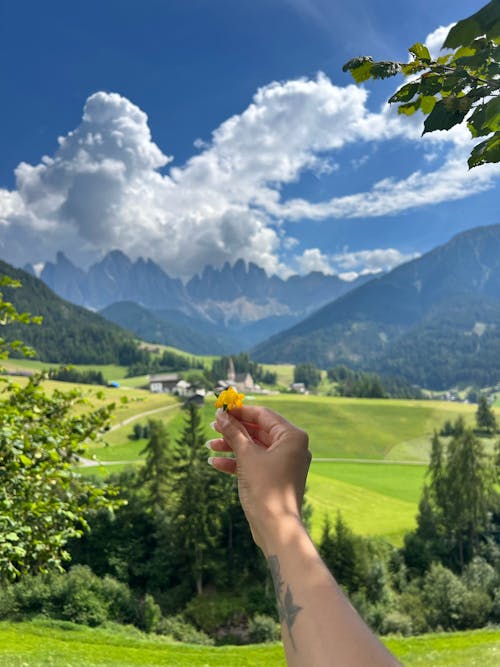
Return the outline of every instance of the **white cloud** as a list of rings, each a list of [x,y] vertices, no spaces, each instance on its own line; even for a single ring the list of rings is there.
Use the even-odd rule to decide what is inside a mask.
[[[397,266],[418,257],[420,253],[403,253],[394,248],[380,248],[350,252],[346,249],[343,253],[327,254],[315,247],[304,251],[302,255],[295,257],[300,273],[308,273],[312,271],[320,271],[326,274],[336,274],[344,280],[351,281],[361,275],[373,274],[390,271]]]
[[[442,50],[443,44],[450,30],[456,23],[452,23],[447,26],[441,26],[439,27],[428,35],[424,43],[428,49],[432,58],[434,59],[450,51],[448,49]]]
[[[197,142],[198,152],[182,166],[171,166],[165,175],[159,171],[172,161],[152,140],[145,112],[117,93],[97,93],[88,98],[80,125],[59,141],[59,149],[53,157],[44,157],[35,167],[22,162],[16,170],[16,191],[0,190],[0,253],[9,261],[19,264],[50,259],[59,248],[81,263],[116,247],[135,258],[140,255],[156,259],[170,274],[187,278],[207,264],[217,265],[240,258],[257,263],[271,273],[289,274],[281,258],[281,253],[294,247],[280,227],[284,220],[375,217],[463,197],[491,188],[500,171],[500,165],[488,165],[468,172],[464,158],[471,145],[464,128],[424,136],[424,143],[430,152],[437,150],[446,157],[434,172],[417,171],[400,181],[395,177],[374,183],[366,192],[355,192],[316,203],[301,198],[287,199],[282,196],[283,185],[298,181],[306,170],[320,176],[337,168],[336,152],[350,144],[381,144],[397,138],[413,143],[420,140],[422,118],[402,118],[386,104],[378,113],[367,110],[367,91],[354,85],[338,87],[321,73],[315,78],[272,83],[258,90],[251,104],[240,114],[233,116],[216,128],[209,143]],[[303,253],[299,264],[331,271],[330,261],[316,248]]]
[[[420,253],[403,253],[394,248],[381,248],[352,252],[346,252],[331,256],[330,261],[333,266],[336,267],[340,274],[346,279],[345,275],[353,276],[377,273],[384,271],[388,271],[405,262],[409,261],[418,257]]]
[[[329,261],[328,256],[322,253],[320,249],[316,248],[306,249],[302,255],[296,258],[299,266],[299,272],[305,274],[315,271],[321,272],[325,274],[330,275],[334,273]]]

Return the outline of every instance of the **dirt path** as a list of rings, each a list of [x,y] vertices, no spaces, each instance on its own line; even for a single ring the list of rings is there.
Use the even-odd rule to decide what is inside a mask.
[[[109,433],[137,420],[139,420],[143,418],[161,412],[181,408],[181,403],[176,403],[171,405],[153,409],[135,415],[127,418],[113,425],[106,433]],[[123,461],[101,461],[83,457],[79,457],[78,462],[81,467],[96,467],[114,465],[138,464],[141,460]]]

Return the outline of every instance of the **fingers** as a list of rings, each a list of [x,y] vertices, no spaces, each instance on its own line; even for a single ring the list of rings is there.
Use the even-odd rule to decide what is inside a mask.
[[[252,439],[248,432],[242,423],[236,419],[226,411],[219,409],[216,413],[216,420],[214,424],[215,430],[219,432],[229,447],[237,454],[243,449],[247,447],[252,443]]]
[[[213,451],[218,452],[231,452],[233,451],[227,442],[222,438],[217,438],[208,441],[205,443],[207,447]]]
[[[236,461],[234,458],[226,457],[211,457],[208,459],[208,463],[218,470],[225,473],[230,474],[236,474]]]

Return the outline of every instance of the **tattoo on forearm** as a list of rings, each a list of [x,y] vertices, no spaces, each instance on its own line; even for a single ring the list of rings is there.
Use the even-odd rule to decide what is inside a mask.
[[[280,568],[278,557],[273,555],[268,558],[268,563],[271,573],[275,590],[280,621],[286,625],[290,637],[291,643],[294,649],[296,648],[292,633],[292,627],[298,614],[303,608],[294,604],[292,594],[289,586],[287,585],[285,593],[283,591],[285,583],[281,577]]]

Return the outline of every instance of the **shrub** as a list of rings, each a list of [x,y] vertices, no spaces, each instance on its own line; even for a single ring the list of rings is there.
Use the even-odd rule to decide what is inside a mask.
[[[92,627],[100,625],[106,621],[108,617],[108,612],[105,602],[94,591],[82,588],[76,588],[68,591],[68,595],[66,603],[58,615],[62,619],[76,623],[87,625]]]
[[[179,613],[178,615],[162,618],[159,622],[156,631],[158,634],[167,635],[178,641],[186,643],[205,645],[213,645],[214,641],[203,632],[197,629],[183,618]]]
[[[462,629],[468,629],[479,628],[485,625],[487,621],[493,606],[493,602],[487,593],[475,590],[476,591],[467,591],[464,597],[464,601],[459,621],[459,627]]]
[[[467,566],[462,576],[462,580],[468,589],[471,590],[483,592],[491,594],[495,586],[497,576],[494,568],[481,557],[475,557]]]
[[[10,619],[14,618],[16,610],[16,605],[15,598],[13,590],[11,586],[0,586],[0,620]]]
[[[248,636],[250,643],[263,643],[277,641],[281,636],[280,625],[272,617],[260,614],[256,614],[249,622],[248,627]]]
[[[425,578],[422,594],[423,601],[427,606],[427,619],[432,629],[440,627],[445,630],[456,629],[461,626],[463,610],[467,590],[461,580],[449,570],[440,564],[433,564]]]
[[[235,596],[221,596],[202,595],[194,598],[187,604],[184,613],[187,619],[194,623],[195,625],[209,635],[214,635],[215,631],[220,628],[246,622],[247,615],[243,610],[243,601],[241,597]]]
[[[26,576],[21,578],[16,584],[12,586],[12,592],[14,600],[13,608],[14,610],[14,615],[28,616],[29,617],[40,614],[49,614],[50,608],[50,579],[46,576]]]
[[[148,633],[155,632],[159,626],[162,616],[160,607],[155,601],[152,595],[146,594],[139,608],[139,620],[138,624],[141,629]]]
[[[396,634],[406,636],[412,635],[413,630],[412,619],[407,615],[396,610],[386,612],[381,624],[381,634]]]

